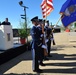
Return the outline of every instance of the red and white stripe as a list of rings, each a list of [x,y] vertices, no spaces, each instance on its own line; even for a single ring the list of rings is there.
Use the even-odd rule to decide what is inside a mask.
[[[45,18],[52,12],[53,8],[53,1],[51,0],[43,0],[41,4],[42,14],[43,14],[43,18]]]

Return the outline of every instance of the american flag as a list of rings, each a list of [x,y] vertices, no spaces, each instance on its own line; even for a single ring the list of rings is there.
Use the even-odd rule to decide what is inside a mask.
[[[42,14],[43,14],[43,18],[45,18],[52,12],[54,8],[53,7],[53,1],[51,0],[43,0],[41,4]]]

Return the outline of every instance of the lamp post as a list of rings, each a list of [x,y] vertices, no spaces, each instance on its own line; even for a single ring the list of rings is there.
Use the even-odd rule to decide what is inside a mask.
[[[22,8],[23,6],[24,11],[24,15],[20,15],[23,16],[21,18],[25,20],[25,24],[26,34],[27,32],[27,23],[26,12],[26,8],[29,8],[23,5],[23,1],[20,1],[19,4]],[[27,44],[28,42],[28,35],[27,37]]]

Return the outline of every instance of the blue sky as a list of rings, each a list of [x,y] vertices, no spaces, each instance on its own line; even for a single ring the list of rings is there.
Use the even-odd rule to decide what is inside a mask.
[[[13,28],[18,28],[19,24],[19,22],[20,20],[25,21],[21,19],[20,14],[24,14],[22,6],[21,8],[18,3],[20,0],[0,0],[0,20],[1,22],[5,20],[6,17],[8,17],[10,22],[11,22]],[[42,14],[41,10],[40,5],[42,1],[43,0],[23,0],[25,6],[26,4],[26,6],[30,8],[28,9],[27,10],[27,16],[29,19],[29,21],[32,17],[36,16],[39,16],[39,18],[42,18]],[[56,23],[60,16],[59,12],[61,8],[62,4],[67,0],[53,0],[54,9],[52,13],[47,17],[48,21],[49,19],[51,23],[52,21],[52,24],[56,24]],[[61,22],[58,23],[61,24]]]

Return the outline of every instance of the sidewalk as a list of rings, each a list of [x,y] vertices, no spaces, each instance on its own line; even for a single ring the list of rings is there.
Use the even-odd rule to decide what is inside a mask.
[[[53,57],[48,58],[51,60],[47,61],[45,61],[43,62],[47,65],[44,67],[40,66],[41,69],[43,69],[43,73],[38,74],[33,72],[32,69],[32,64],[31,51],[28,51],[15,58],[4,64],[0,66],[0,75],[76,75],[76,41],[75,43],[76,39],[76,36],[73,37],[72,35],[72,37],[66,33],[57,33],[56,35],[55,33],[55,38],[56,44],[54,47],[52,44],[52,49],[51,53]]]

